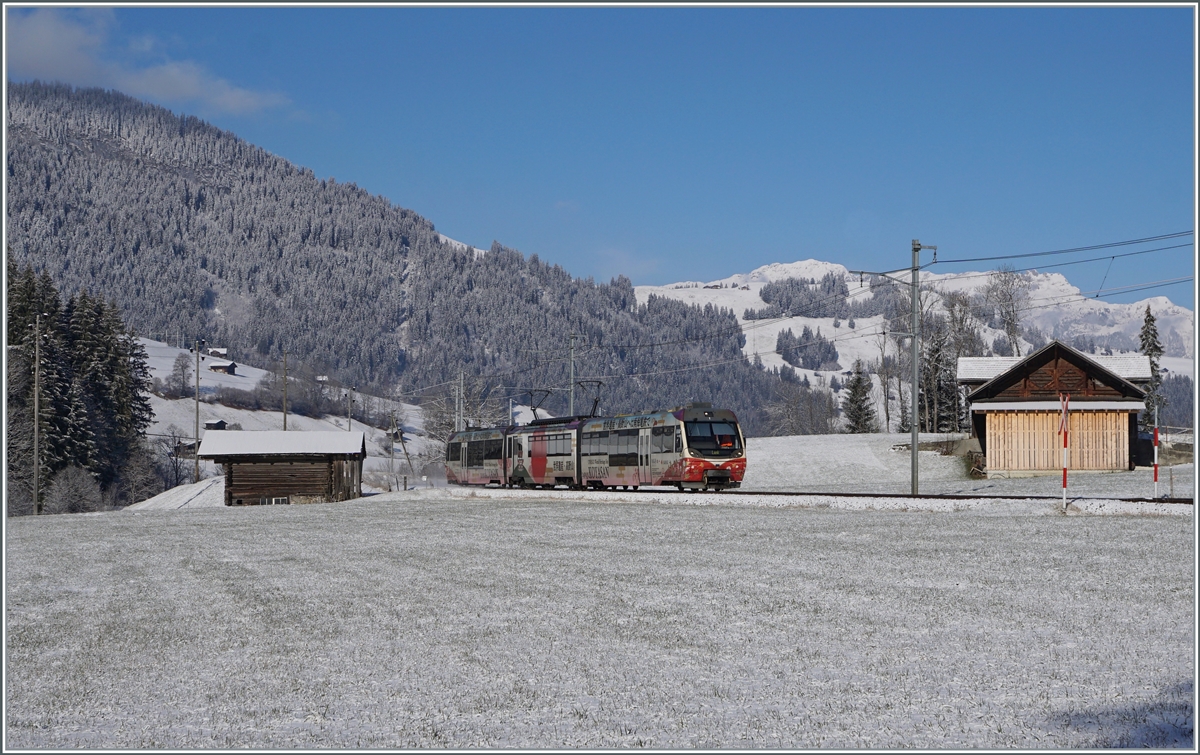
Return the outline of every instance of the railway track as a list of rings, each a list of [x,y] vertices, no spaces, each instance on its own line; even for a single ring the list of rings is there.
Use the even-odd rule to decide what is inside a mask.
[[[1062,501],[1061,496],[1034,495],[1013,494],[1009,495],[965,494],[919,494],[915,496],[911,494],[888,493],[850,492],[757,491],[729,490],[724,492],[734,495],[749,496],[828,496],[869,498],[971,500],[984,499],[1009,500],[1045,500]],[[1165,498],[1077,496],[1068,496],[1068,502],[1075,500],[1106,500],[1126,502],[1167,503],[1193,505],[1195,501],[1191,498]]]
[[[791,496],[795,497],[814,496],[827,496],[857,498],[913,499],[918,500],[932,499],[957,500],[977,500],[981,499],[1008,500],[1037,500],[1062,501],[1061,495],[1012,494],[1008,495],[931,493],[914,495],[906,493],[847,492],[841,491],[783,491],[713,490],[707,491],[695,490],[679,491],[672,487],[631,487],[622,489],[610,488],[607,492],[636,493],[705,492],[722,493],[737,496]],[[1156,498],[1134,497],[1081,496],[1068,496],[1068,502],[1082,500],[1096,500],[1141,503],[1163,503],[1189,505],[1194,505],[1194,499],[1165,497]],[[570,490],[567,487],[544,488]],[[602,489],[596,489],[589,492],[606,492]]]

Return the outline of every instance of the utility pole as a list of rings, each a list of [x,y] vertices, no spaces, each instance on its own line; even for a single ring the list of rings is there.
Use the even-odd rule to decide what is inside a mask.
[[[200,349],[202,344],[206,343],[204,339],[194,341],[194,345],[196,357],[196,364],[195,407],[195,430],[194,439],[195,443],[194,452],[194,482],[199,482],[199,462],[198,451],[200,443],[199,430],[199,407],[200,385],[200,360],[201,362]]]
[[[574,346],[577,334],[569,334],[570,354],[570,369],[569,382],[570,386],[569,399],[569,409],[568,414],[571,418],[575,416],[574,403],[574,396],[575,384],[574,373],[575,375],[574,367],[575,357]]]
[[[287,354],[286,347],[283,351],[283,375],[282,398],[283,422],[283,430],[287,431]]]
[[[891,277],[890,273],[900,273],[903,269],[880,272],[853,270],[848,272],[860,275],[878,275],[911,287],[911,333],[892,333],[895,335],[911,337],[911,409],[910,420],[911,442],[911,496],[917,496],[919,489],[919,469],[918,458],[919,436],[918,411],[919,410],[920,348],[919,252],[923,249],[933,250],[935,262],[937,246],[920,244],[919,240],[913,239],[912,247],[911,282]],[[886,402],[887,391],[885,386],[884,394]]]
[[[40,413],[40,318],[40,312],[35,318],[34,407],[33,452],[34,480],[34,492],[35,514],[43,514],[43,507],[40,497],[40,439],[39,435]]]
[[[391,490],[391,485],[394,481],[395,477],[394,472],[394,447],[396,440],[396,427],[395,414],[394,410],[389,412],[390,418],[389,441],[389,490]]]
[[[347,428],[348,432],[351,431],[352,420],[351,413],[352,401],[353,403],[352,392],[357,389],[354,387],[348,387],[346,395],[347,399]]]
[[[916,239],[912,239],[912,292],[912,378],[911,395],[912,409],[910,422],[912,451],[911,456],[911,495],[915,497],[918,493],[918,476],[919,472],[918,457],[919,432],[918,413],[919,384],[920,328],[919,273],[920,268],[919,254],[922,249],[932,250],[936,259],[936,246],[923,245]]]
[[[460,369],[460,377],[457,394],[456,411],[455,432],[460,431],[464,429],[465,417],[464,373]]]

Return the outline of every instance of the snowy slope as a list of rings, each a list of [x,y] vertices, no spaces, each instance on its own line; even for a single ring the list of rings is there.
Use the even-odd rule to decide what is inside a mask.
[[[220,387],[235,388],[248,391],[253,390],[261,378],[269,373],[264,370],[244,365],[239,361],[236,354],[229,354],[226,359],[202,354],[200,364],[200,396],[211,395]],[[186,349],[169,346],[164,343],[144,338],[139,339],[146,351],[152,377],[165,382],[173,370],[175,361],[180,354],[188,355],[191,372],[190,382],[194,388],[196,364],[195,354]],[[209,370],[210,363],[232,361],[236,363],[235,376]]]
[[[857,319],[852,329],[848,320],[836,324],[833,318],[788,317],[765,320],[744,320],[745,309],[767,307],[759,294],[764,284],[793,277],[818,279],[831,272],[846,279],[851,300],[866,299],[872,295],[867,284],[841,264],[809,259],[790,263],[776,263],[710,282],[689,281],[661,286],[635,286],[639,303],[655,295],[702,306],[708,304],[733,310],[746,338],[743,353],[750,359],[759,358],[767,369],[784,367],[786,363],[774,349],[779,332],[789,329],[798,336],[806,326],[832,340],[838,351],[842,383],[858,358],[866,364],[880,357],[885,325],[882,317]],[[1136,343],[1147,304],[1156,317],[1160,338],[1169,353],[1178,354],[1162,358],[1161,365],[1168,373],[1194,376],[1194,317],[1192,311],[1172,303],[1165,297],[1153,297],[1131,304],[1110,303],[1096,299],[1081,299],[1081,292],[1059,273],[1032,273],[1030,279],[1030,308],[1026,313],[1026,324],[1036,326],[1049,338],[1069,340],[1080,334],[1097,338],[1123,332]],[[983,272],[943,274],[922,273],[922,281],[932,281],[936,290],[975,292],[987,284],[988,276]],[[797,372],[817,385],[828,385],[832,374],[797,368]],[[979,334],[990,344],[1002,332],[983,325]],[[879,380],[873,377],[876,404],[883,402]],[[887,344],[888,354],[894,354],[895,344]]]

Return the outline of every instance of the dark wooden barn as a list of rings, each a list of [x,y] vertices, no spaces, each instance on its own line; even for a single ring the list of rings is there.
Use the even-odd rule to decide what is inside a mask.
[[[1011,477],[1058,473],[1062,468],[1062,437],[1058,432],[1061,415],[1060,394],[1070,394],[1068,469],[1080,471],[1115,471],[1133,468],[1138,413],[1144,409],[1145,386],[1150,378],[1149,359],[1142,355],[1088,356],[1058,341],[1054,341],[1025,357],[961,358],[958,363],[958,384],[968,387],[973,436],[979,439],[989,477]]]
[[[229,431],[206,433],[200,447],[199,458],[218,462],[225,470],[225,505],[245,505],[342,501],[361,497],[362,465],[366,455],[364,434],[360,432],[339,432]]]

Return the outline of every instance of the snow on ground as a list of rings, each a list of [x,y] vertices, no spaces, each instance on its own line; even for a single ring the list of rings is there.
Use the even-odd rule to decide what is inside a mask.
[[[1194,746],[1195,613],[1194,524],[1188,516],[1048,516],[1016,507],[996,516],[756,506],[672,505],[502,491],[473,498],[427,489],[335,504],[185,511],[134,511],[9,519],[6,548],[6,749],[646,748],[1023,749]]]
[[[150,499],[129,506],[124,510],[164,510],[224,507],[224,477],[209,477],[196,483],[181,485],[170,489]]]
[[[202,353],[200,365],[200,392],[201,396],[214,394],[218,388],[235,388],[251,392],[267,371],[242,364],[236,354],[230,354],[228,360]],[[194,388],[196,364],[194,352],[170,346],[164,343],[144,338],[138,339],[146,349],[151,375],[165,382],[173,370],[175,360],[181,354],[188,355],[191,373],[190,383]],[[236,363],[235,375],[211,371],[208,366],[214,362],[231,361]]]

